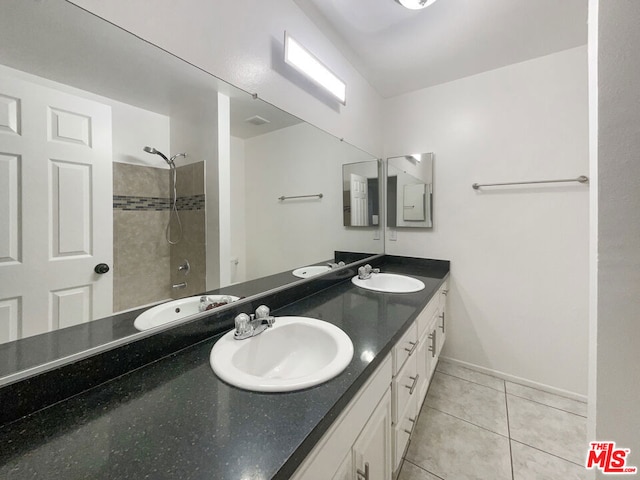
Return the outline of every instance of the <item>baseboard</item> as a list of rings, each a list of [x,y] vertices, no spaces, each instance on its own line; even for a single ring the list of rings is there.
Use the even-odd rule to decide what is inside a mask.
[[[587,401],[587,396],[554,387],[502,372],[451,358],[442,356],[441,355],[440,360],[485,374],[522,385],[534,388],[543,391],[586,403]]]

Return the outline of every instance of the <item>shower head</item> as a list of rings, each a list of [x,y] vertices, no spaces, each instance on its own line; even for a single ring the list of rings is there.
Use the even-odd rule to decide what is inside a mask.
[[[151,154],[155,154],[160,156],[171,166],[173,162],[169,160],[164,154],[152,147],[146,146],[142,149],[146,152]]]

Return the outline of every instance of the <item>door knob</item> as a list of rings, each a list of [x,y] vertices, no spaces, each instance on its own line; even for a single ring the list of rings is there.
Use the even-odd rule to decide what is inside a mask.
[[[94,268],[95,273],[100,274],[105,274],[105,273],[109,272],[110,268],[109,267],[106,263],[98,263]]]

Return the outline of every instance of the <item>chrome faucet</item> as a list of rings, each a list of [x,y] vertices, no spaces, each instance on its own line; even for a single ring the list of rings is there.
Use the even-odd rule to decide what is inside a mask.
[[[255,314],[247,315],[246,313],[242,313],[235,317],[235,329],[234,338],[237,340],[243,340],[258,335],[268,328],[272,327],[273,323],[275,323],[275,317],[270,315],[270,310],[266,305],[261,305],[256,309]]]
[[[380,269],[378,268],[372,268],[371,265],[367,264],[358,268],[358,278],[364,280],[371,278],[373,273],[380,273]]]

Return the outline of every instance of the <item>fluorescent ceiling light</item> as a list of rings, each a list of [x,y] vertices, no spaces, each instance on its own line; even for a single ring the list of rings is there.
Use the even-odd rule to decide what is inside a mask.
[[[398,3],[406,8],[414,10],[421,9],[425,8],[434,3],[437,0],[394,0]]]
[[[340,79],[311,53],[296,40],[285,31],[285,62],[311,79],[326,89],[342,103],[346,105],[346,84]]]

